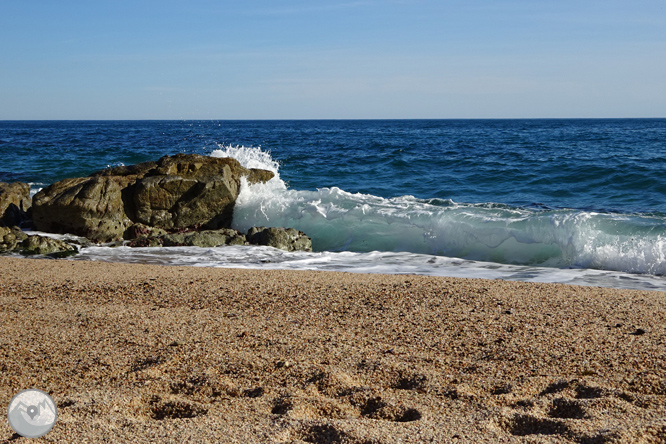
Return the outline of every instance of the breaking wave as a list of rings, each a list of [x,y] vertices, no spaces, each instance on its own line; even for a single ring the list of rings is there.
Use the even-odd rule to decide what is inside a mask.
[[[495,203],[469,204],[440,199],[419,199],[409,195],[387,198],[367,194],[351,193],[337,187],[302,190],[290,189],[280,177],[278,162],[259,147],[221,146],[211,156],[237,158],[245,167],[266,169],[275,172],[275,177],[267,183],[250,185],[243,181],[234,212],[233,227],[242,231],[258,225],[292,227],[304,231],[312,238],[314,250],[321,252],[408,252],[506,264],[564,268],[587,268],[666,276],[666,214],[621,214],[585,211],[577,209],[538,209],[517,207]]]

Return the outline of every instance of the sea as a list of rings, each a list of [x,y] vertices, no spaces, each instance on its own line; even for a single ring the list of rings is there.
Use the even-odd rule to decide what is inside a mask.
[[[266,184],[242,184],[231,226],[243,232],[254,226],[296,227],[312,238],[314,252],[287,252],[267,247],[216,247],[133,248],[103,245],[84,248],[70,260],[84,260],[159,264],[180,266],[310,270],[425,275],[545,282],[647,290],[666,290],[666,119],[514,119],[510,120],[362,120],[172,121],[0,121],[0,182],[29,182],[33,194],[46,185],[65,178],[86,176],[105,167],[129,165],[179,153],[194,153],[217,157],[234,157],[247,167],[272,170],[276,177]]]

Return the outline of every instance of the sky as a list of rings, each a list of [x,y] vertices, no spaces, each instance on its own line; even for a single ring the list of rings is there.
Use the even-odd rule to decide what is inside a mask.
[[[373,119],[396,118],[549,118],[666,117],[666,0],[550,0],[329,0],[210,0],[83,0],[0,0],[0,119]]]

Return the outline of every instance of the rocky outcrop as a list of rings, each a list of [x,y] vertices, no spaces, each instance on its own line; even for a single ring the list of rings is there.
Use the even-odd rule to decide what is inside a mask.
[[[31,206],[30,189],[29,185],[25,183],[16,182],[14,183],[0,183],[0,226],[19,226],[25,221],[29,219],[29,210]]]
[[[96,242],[128,240],[131,247],[194,246],[208,248],[226,245],[265,245],[289,251],[312,251],[312,241],[303,233],[292,228],[253,227],[246,235],[230,228],[234,205],[239,193],[241,178],[246,177],[249,183],[266,182],[275,175],[270,171],[244,168],[234,159],[180,154],[172,157],[166,156],[157,161],[105,169],[88,177],[67,179],[48,186],[34,196],[32,209],[34,229],[47,232],[76,234]],[[39,241],[39,248],[36,240],[12,238],[5,243],[13,249],[21,248],[25,253],[44,254],[51,249],[62,251],[76,251],[75,247],[66,248],[62,245],[51,245],[53,240]]]
[[[264,245],[288,251],[312,251],[312,244],[311,239],[302,232],[292,228],[279,228],[253,227],[248,232],[246,237],[249,243],[255,245]]]
[[[234,204],[239,192],[241,177],[246,177],[249,183],[265,182],[274,176],[271,171],[243,168],[237,160],[230,158],[215,158],[192,154],[179,154],[172,157],[166,156],[154,162],[111,168],[93,174],[89,177],[63,180],[45,188],[35,195],[33,201],[33,222],[36,229],[49,232],[77,234],[99,243],[122,239],[129,227],[136,223],[167,230],[190,228],[218,229],[230,227]]]

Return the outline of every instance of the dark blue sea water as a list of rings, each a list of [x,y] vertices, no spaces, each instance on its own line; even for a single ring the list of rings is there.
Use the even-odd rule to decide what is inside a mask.
[[[279,174],[270,184],[243,188],[234,215],[234,227],[244,230],[254,225],[293,226],[311,235],[316,252],[308,255],[244,249],[210,250],[136,250],[101,247],[81,252],[85,258],[217,266],[251,266],[455,275],[566,282],[639,288],[666,288],[666,223],[666,119],[586,120],[410,120],[290,121],[59,121],[0,122],[0,181],[22,181],[32,183],[34,191],[45,185],[67,177],[83,176],[108,166],[136,163],[182,152],[235,157],[248,166],[270,168]]]

